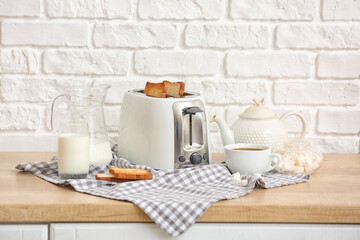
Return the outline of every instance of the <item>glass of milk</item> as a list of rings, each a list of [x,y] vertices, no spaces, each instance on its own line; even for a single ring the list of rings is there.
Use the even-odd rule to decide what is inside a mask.
[[[79,179],[86,178],[89,171],[89,143],[90,145],[89,135],[87,127],[87,123],[84,121],[63,121],[60,126],[60,129],[58,137],[58,171],[60,179]]]

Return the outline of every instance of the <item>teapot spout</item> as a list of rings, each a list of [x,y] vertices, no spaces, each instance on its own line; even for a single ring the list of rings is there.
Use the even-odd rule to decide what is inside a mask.
[[[210,121],[211,122],[215,122],[218,124],[222,140],[224,146],[226,145],[235,143],[235,139],[234,134],[231,130],[227,125],[224,119],[218,116],[214,115]]]

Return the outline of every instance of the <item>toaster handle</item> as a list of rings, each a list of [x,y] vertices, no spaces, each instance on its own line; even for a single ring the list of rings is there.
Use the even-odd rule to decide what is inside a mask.
[[[183,108],[183,113],[184,115],[188,114],[193,115],[199,112],[203,112],[204,111],[197,107],[189,107],[184,109]]]

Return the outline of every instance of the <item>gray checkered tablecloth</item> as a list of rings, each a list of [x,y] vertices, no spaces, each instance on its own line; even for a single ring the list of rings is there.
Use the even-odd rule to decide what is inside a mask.
[[[58,176],[58,163],[55,157],[49,162],[27,162],[16,165],[16,169],[29,172],[52,183],[64,186],[71,186],[77,191],[112,199],[130,201],[138,206],[157,224],[170,235],[176,236],[184,232],[214,203],[221,200],[239,198],[251,192],[255,186],[262,188],[272,188],[287,185],[305,182],[309,180],[310,175],[285,175],[273,173],[263,174],[261,178],[253,176],[246,176],[248,184],[243,187],[233,183],[231,175],[226,166],[219,164],[215,164],[190,168],[174,170],[162,170],[156,171],[146,166],[133,165],[124,159],[118,159],[115,157],[109,165],[91,165],[87,179],[77,179],[61,180]],[[95,180],[95,173],[107,173],[110,165],[125,168],[141,168],[150,171],[153,175],[153,179],[138,181],[119,183]]]

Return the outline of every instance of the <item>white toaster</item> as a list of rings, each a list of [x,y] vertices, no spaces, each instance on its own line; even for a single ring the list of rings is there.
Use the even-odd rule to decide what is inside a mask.
[[[120,117],[118,148],[118,157],[124,158],[135,164],[146,165],[156,169],[175,169],[199,165],[211,164],[210,157],[208,124],[204,102],[199,93],[185,92],[183,98],[158,98],[146,96],[143,89],[135,89],[125,93],[122,101]]]

